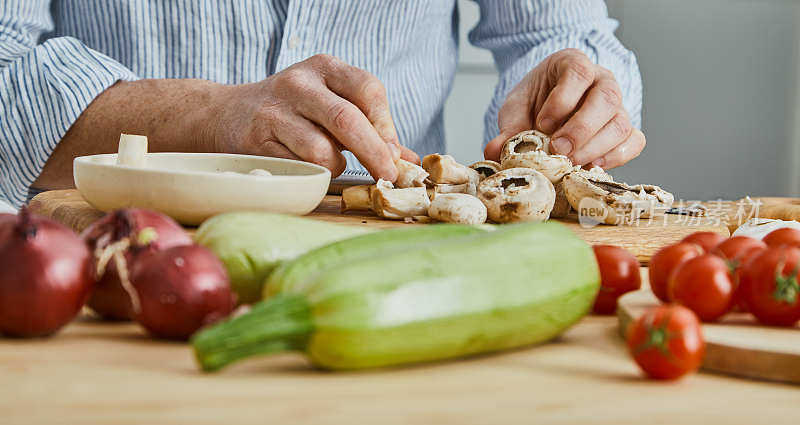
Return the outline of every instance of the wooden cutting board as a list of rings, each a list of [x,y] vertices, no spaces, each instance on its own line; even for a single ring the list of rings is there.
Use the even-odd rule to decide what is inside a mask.
[[[664,215],[649,220],[644,218],[638,225],[626,226],[615,226],[601,225],[590,228],[583,227],[577,221],[576,217],[569,217],[563,220],[559,220],[588,242],[592,244],[610,244],[623,246],[634,254],[643,264],[647,264],[651,256],[664,245],[675,242],[696,231],[712,231],[728,236],[730,232],[724,222],[712,217],[693,217],[673,215]],[[77,190],[61,190],[41,193],[31,201],[30,207],[33,212],[49,217],[64,224],[77,231],[81,231],[104,214],[88,204],[81,196]],[[377,228],[389,228],[419,224],[385,220],[364,212],[354,212],[340,213],[340,196],[326,196],[318,208],[307,216],[311,218],[344,224],[367,226]]]
[[[703,324],[703,331],[706,344],[706,352],[702,367],[705,370],[747,377],[800,384],[800,325],[790,328],[760,326],[751,315],[744,313],[730,313],[717,323]],[[647,289],[627,294],[619,299],[617,312],[620,332],[624,335],[629,324],[640,317],[648,308],[656,306],[660,303],[650,290],[647,282],[642,282]]]

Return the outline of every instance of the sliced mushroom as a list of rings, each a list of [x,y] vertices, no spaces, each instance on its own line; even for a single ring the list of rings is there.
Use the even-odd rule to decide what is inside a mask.
[[[342,190],[341,209],[342,212],[354,210],[372,210],[372,203],[370,195],[370,191],[371,185],[358,185],[347,187]]]
[[[429,174],[428,180],[436,184],[462,184],[472,182],[476,184],[480,181],[480,177],[477,171],[456,162],[454,158],[449,155],[432,154],[424,157],[422,161],[422,166]]]
[[[458,193],[443,193],[436,196],[431,203],[429,210],[429,216],[439,221],[466,224],[481,224],[485,222],[487,217],[487,207],[477,198],[468,194]]]
[[[553,185],[548,178],[536,170],[527,168],[511,168],[499,172],[483,180],[478,187],[478,197],[487,208],[488,216],[492,221],[500,223],[523,221],[542,221],[547,220],[553,207],[555,199],[555,193]]]
[[[554,206],[550,216],[552,218],[562,218],[567,216],[572,209],[563,187],[563,178],[560,182],[554,183],[554,187],[556,195]],[[613,177],[600,167],[595,166],[588,170],[586,170],[579,166],[575,166],[571,172],[574,173],[579,173],[590,179],[601,181],[613,181]]]
[[[434,199],[437,194],[443,194],[456,193],[467,194],[472,196],[476,196],[477,186],[471,182],[456,185],[446,184],[436,184],[432,185],[427,188],[427,192],[430,199]]]
[[[480,181],[496,173],[501,170],[501,164],[497,162],[489,160],[474,162],[470,167],[478,172]]]
[[[570,204],[578,213],[580,217],[585,217],[608,224],[617,225],[631,223],[640,218],[646,218],[660,211],[668,209],[674,201],[674,196],[657,186],[640,184],[630,185],[619,182],[595,180],[587,177],[581,173],[571,173],[565,177],[562,182],[566,196]]]
[[[430,202],[425,187],[398,188],[394,188],[391,182],[380,179],[372,189],[370,194],[372,203],[372,210],[381,217],[389,219],[402,219],[410,217],[427,215]]]
[[[543,174],[553,183],[557,183],[574,168],[570,159],[563,155],[549,154],[550,137],[536,130],[528,130],[515,135],[504,144],[501,154],[501,168],[506,169],[522,167],[535,169]]]
[[[430,174],[421,167],[415,164],[399,158],[395,163],[398,171],[398,177],[395,183],[395,187],[399,188],[420,187],[426,187],[424,182],[429,175]]]

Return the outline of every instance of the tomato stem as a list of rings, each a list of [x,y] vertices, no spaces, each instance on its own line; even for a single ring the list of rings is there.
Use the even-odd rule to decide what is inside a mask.
[[[781,261],[776,269],[775,284],[775,289],[772,295],[775,300],[789,304],[794,304],[797,300],[800,289],[800,284],[798,284],[797,276],[800,269],[800,265],[799,263],[788,276],[784,276],[782,273],[785,261]]]

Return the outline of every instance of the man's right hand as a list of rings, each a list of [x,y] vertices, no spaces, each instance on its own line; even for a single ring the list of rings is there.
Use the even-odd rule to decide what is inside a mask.
[[[398,175],[394,162],[398,157],[419,163],[419,157],[408,149],[401,147],[391,115],[384,86],[375,76],[364,70],[351,66],[332,56],[316,55],[257,83],[220,87],[211,120],[206,135],[213,138],[212,149],[217,151],[299,159],[315,163],[330,169],[334,176],[341,174],[347,164],[340,150],[350,150],[374,177],[394,181]]]

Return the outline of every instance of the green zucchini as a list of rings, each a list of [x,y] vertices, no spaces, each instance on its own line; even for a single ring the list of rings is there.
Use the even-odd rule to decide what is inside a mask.
[[[238,212],[218,215],[204,222],[198,229],[194,237],[196,242],[210,249],[224,262],[230,278],[232,289],[237,294],[239,303],[252,303],[261,299],[263,283],[272,271],[283,261],[292,259],[310,250],[329,243],[369,232],[370,230],[362,227],[341,225],[305,218],[276,214],[256,212]]]
[[[359,369],[438,360],[507,349],[543,342],[558,335],[590,310],[600,284],[599,270],[591,247],[562,225],[555,223],[507,225],[495,231],[448,238],[440,242],[420,244],[412,249],[378,249],[372,254],[324,268],[306,283],[279,291],[272,297],[254,306],[250,312],[214,326],[195,335],[192,340],[196,357],[202,369],[212,371],[247,356],[290,350],[304,351],[315,365],[328,369]],[[300,256],[298,262],[309,261]]]
[[[491,227],[453,224],[433,224],[435,225],[399,228],[376,232],[358,236],[312,250],[293,261],[284,262],[271,273],[264,286],[264,297],[267,298],[280,292],[298,292],[316,277],[333,268],[382,253],[384,255],[393,255],[397,252],[416,248],[421,244],[441,242],[450,238],[486,232]]]

